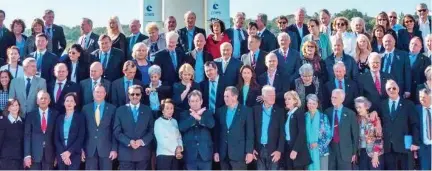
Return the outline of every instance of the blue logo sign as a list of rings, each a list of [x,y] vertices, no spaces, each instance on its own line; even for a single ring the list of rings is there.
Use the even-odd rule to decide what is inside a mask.
[[[219,4],[215,4],[217,3],[213,4],[213,6],[212,6],[214,10],[217,10],[219,8]]]
[[[149,4],[146,8],[147,11],[150,12],[152,11],[152,6],[150,5]]]

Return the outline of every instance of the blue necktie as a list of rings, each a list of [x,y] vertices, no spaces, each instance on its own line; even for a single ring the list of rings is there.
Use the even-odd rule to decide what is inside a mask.
[[[177,57],[175,51],[171,51],[170,54],[173,65],[175,70],[177,69]]]
[[[238,35],[238,40],[240,44],[242,40],[243,40],[241,34],[241,29],[237,29]]]
[[[385,58],[386,63],[384,72],[389,73],[390,73],[391,61],[391,56],[393,55],[389,54],[387,54],[386,53]]]
[[[135,43],[138,36],[139,35],[132,35],[132,36],[129,43],[129,53],[132,53],[133,47]]]
[[[42,60],[42,54],[39,52],[38,51],[36,57],[37,55],[36,63],[37,61],[37,71],[40,71],[41,70]]]
[[[27,97],[29,94],[30,89],[31,85],[31,79],[29,78],[27,78],[26,92]]]
[[[101,60],[104,69],[106,69],[107,65],[106,67],[107,63],[107,53],[103,53],[102,56],[102,62]]]
[[[129,81],[126,81],[125,93],[126,103],[129,103],[128,90],[129,86],[131,85],[131,81],[127,80]]]
[[[390,113],[393,118],[394,115],[395,110],[396,112],[396,101],[393,101],[391,107],[391,112]]]
[[[135,124],[137,122],[138,118],[138,111],[137,107],[133,107],[132,110]]]
[[[210,93],[209,106],[210,110],[214,111],[213,112],[215,111],[216,95],[216,90],[215,81],[210,81]]]

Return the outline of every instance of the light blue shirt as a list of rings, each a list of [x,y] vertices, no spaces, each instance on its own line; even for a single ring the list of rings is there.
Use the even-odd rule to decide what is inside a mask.
[[[96,102],[94,102],[94,109],[96,112],[97,106],[98,105],[99,105],[100,115],[100,119],[102,119],[104,111],[105,103],[105,101],[103,101],[99,104]]]
[[[19,49],[19,53],[21,57],[24,57],[25,55],[25,46],[26,40],[25,42],[24,38],[22,38],[21,41],[16,40],[16,45]]]
[[[204,75],[204,64],[203,55],[203,51],[198,51],[197,49],[195,65],[194,70],[195,68],[195,74],[194,81],[198,83],[199,83],[203,81],[205,76]]]
[[[62,91],[64,90],[64,86],[65,86],[67,80],[66,79],[62,81],[60,81],[56,80],[54,90],[53,94],[54,92],[54,98],[58,97],[57,96],[57,93],[58,89],[61,88]],[[59,83],[61,83],[61,87],[60,88],[59,85]],[[53,99],[56,101],[57,103],[57,99]]]
[[[422,120],[423,130],[421,130],[423,133],[423,143],[427,145],[431,145],[432,144],[432,140],[428,139],[427,134],[427,127],[426,116],[428,113],[427,114],[427,109],[424,107],[422,107],[423,111],[421,112],[423,112],[423,116]],[[432,106],[431,107],[430,105],[429,110],[432,115]],[[432,118],[431,116],[431,121],[430,121],[432,124]]]
[[[340,124],[341,117],[343,106],[342,104],[339,108],[334,108],[332,112],[333,118],[331,122],[332,124],[332,135],[334,131],[334,126],[335,128],[334,123],[335,125],[334,120],[335,116],[335,112],[337,109],[337,114],[339,126]]]
[[[194,37],[195,27],[191,28],[193,29],[187,30],[188,42],[187,41],[188,45],[188,51],[191,51],[192,50],[192,46]]]
[[[394,24],[396,25],[392,26],[392,28],[396,33],[397,34],[399,30],[404,29],[406,28],[404,27],[403,26],[399,24]]]
[[[285,129],[286,135],[285,139],[288,141],[290,141],[290,119],[292,118],[293,114],[298,108],[297,107],[293,109],[288,112],[287,113],[288,116],[285,124]]]
[[[339,86],[339,80],[337,79],[334,80],[335,86],[338,90]],[[342,84],[342,88],[345,92],[345,80],[343,79],[341,80]]]
[[[409,53],[410,66],[413,67],[413,65],[416,59],[417,59],[417,55],[419,54],[415,54]]]
[[[395,101],[395,110],[397,110],[399,104],[400,98],[399,96],[396,100],[393,100],[389,98],[388,103],[390,114],[392,110],[393,101]]]
[[[64,120],[63,129],[65,144],[66,146],[67,144],[67,143],[69,135],[70,129],[72,122],[74,114],[72,113],[69,117],[65,116]]]
[[[71,81],[75,82],[76,83],[77,82],[76,77],[77,79],[76,74],[77,74],[76,71],[77,63],[79,62],[71,62],[72,68],[72,70],[70,74],[71,74]]]
[[[242,30],[240,29],[233,28],[233,40],[234,38],[233,45],[233,52],[232,56],[237,59],[239,59],[241,55],[241,46],[242,36],[241,34]]]
[[[243,85],[242,89],[243,101],[243,105],[245,105],[246,107],[247,97],[249,90],[250,86],[248,85]]]
[[[133,85],[133,80],[129,80],[128,80],[126,76],[124,76],[123,79],[124,84],[125,92],[127,92],[129,87]],[[128,86],[128,81],[129,81],[129,85]]]
[[[238,104],[233,108],[231,108],[227,107],[226,120],[227,128],[229,129],[232,124],[234,117],[235,116],[238,105]]]
[[[257,62],[260,51],[260,49],[257,49],[254,54],[254,59],[255,63],[259,63]]]
[[[160,101],[158,96],[158,92],[157,91],[154,91],[150,92],[149,98],[150,104],[150,108],[154,111],[159,111],[160,109],[159,110],[160,105]],[[149,85],[150,88],[159,88],[157,87],[161,86],[161,81],[159,81],[159,85],[156,87],[152,87],[152,84]]]
[[[303,24],[302,27],[298,27],[298,26],[299,25],[295,24],[297,28],[300,35],[300,38],[303,38],[304,34],[303,36]]]
[[[265,108],[265,106],[263,103],[262,108],[263,108],[262,115],[262,121],[261,134],[260,143],[264,145],[268,143],[268,130],[270,122],[272,112],[272,108],[273,106],[268,107],[270,108]]]
[[[102,64],[103,68],[104,68],[108,67],[105,65],[108,65],[108,63],[110,55],[111,50],[111,49],[107,51],[109,52],[104,52],[100,51],[99,54],[100,63]],[[105,64],[103,63],[105,60],[106,62]]]

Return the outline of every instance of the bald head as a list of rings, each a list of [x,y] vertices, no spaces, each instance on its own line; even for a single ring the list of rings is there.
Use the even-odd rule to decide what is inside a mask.
[[[273,72],[277,69],[278,61],[277,55],[274,53],[270,53],[266,55],[265,59],[265,63],[268,69],[268,70]]]
[[[201,33],[197,33],[199,34],[195,35],[194,40],[194,44],[196,49],[200,51],[203,50],[204,47],[206,43],[205,38],[205,36]]]
[[[398,22],[397,19],[397,13],[395,11],[391,11],[387,13],[388,17],[389,17],[390,25],[393,26]]]
[[[68,74],[68,70],[67,66],[63,63],[57,63],[59,64],[55,65],[54,70],[54,74],[57,80],[59,81],[63,81],[67,79]]]
[[[91,78],[95,81],[99,79],[99,77],[100,79],[103,73],[103,68],[101,63],[99,62],[95,62],[91,64],[90,69],[90,78]]]
[[[232,47],[231,43],[227,42],[225,42],[221,44],[220,49],[220,51],[223,59],[224,58],[226,60],[230,58],[232,54]]]

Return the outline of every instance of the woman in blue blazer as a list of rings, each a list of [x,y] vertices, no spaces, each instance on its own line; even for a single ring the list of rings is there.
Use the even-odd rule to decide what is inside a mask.
[[[418,24],[412,15],[407,14],[407,15],[404,16],[402,25],[407,29],[402,29],[398,31],[398,36],[397,47],[400,51],[401,50],[409,52],[409,46],[410,42],[413,37],[418,37],[422,40],[421,42],[423,47],[423,40],[422,33],[419,29],[419,25]],[[424,49],[422,48],[420,52],[421,53],[425,52],[424,51]]]
[[[82,114],[74,110],[77,103],[77,95],[74,93],[69,93],[65,95],[65,100],[64,104],[66,112],[58,117],[56,122],[57,126],[55,132],[55,143],[57,155],[57,161],[59,170],[77,170],[80,168],[81,158],[81,150],[83,147],[85,132],[85,120]]]
[[[258,96],[262,95],[261,94],[261,90],[260,86],[257,82],[256,76],[254,71],[252,67],[249,65],[245,65],[241,67],[240,72],[239,80],[237,85],[237,89],[241,92],[239,92],[238,100],[240,104],[250,107],[252,107],[259,104],[257,100]]]
[[[181,112],[186,111],[184,110],[189,110],[188,97],[187,99],[188,94],[194,90],[200,90],[200,87],[198,83],[194,82],[194,69],[190,64],[186,63],[180,67],[179,72],[180,82],[174,83],[173,88],[173,95],[172,97],[177,109]]]

